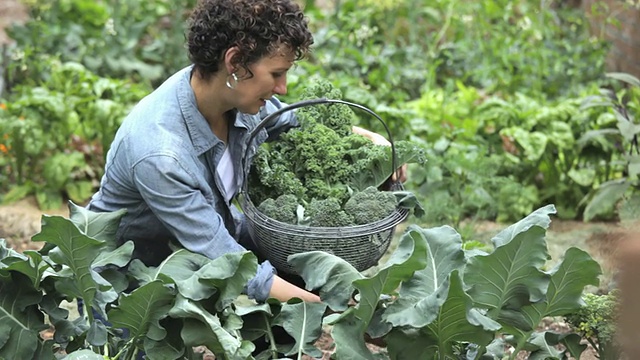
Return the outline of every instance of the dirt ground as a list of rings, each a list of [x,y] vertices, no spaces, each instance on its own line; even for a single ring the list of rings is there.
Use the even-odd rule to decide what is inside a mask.
[[[18,0],[2,0],[0,3],[0,46],[9,42],[10,40],[7,36],[4,30],[6,28],[10,25],[15,22],[21,22],[25,20],[27,16],[25,8]]]

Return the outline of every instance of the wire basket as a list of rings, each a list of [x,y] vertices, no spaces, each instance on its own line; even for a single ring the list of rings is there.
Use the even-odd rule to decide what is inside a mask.
[[[287,261],[288,256],[299,253],[318,250],[333,254],[347,261],[359,271],[363,271],[377,264],[381,257],[385,254],[393,237],[396,225],[405,220],[409,213],[408,209],[397,207],[395,211],[385,218],[369,224],[343,227],[317,227],[287,224],[270,218],[261,213],[252,202],[248,193],[248,181],[245,181],[240,194],[240,203],[247,220],[249,232],[262,255],[267,258],[278,271],[297,275]],[[396,169],[395,162],[395,150],[389,129],[384,121],[375,113],[364,106],[341,100],[331,99],[314,99],[294,103],[280,109],[264,118],[252,131],[249,138],[249,144],[257,134],[269,121],[285,112],[302,107],[323,104],[342,104],[357,108],[364,111],[373,116],[381,122],[386,130],[391,144],[392,159],[392,169]],[[403,190],[402,183],[394,182],[389,185],[389,190]],[[245,164],[245,174],[249,172],[251,164]]]

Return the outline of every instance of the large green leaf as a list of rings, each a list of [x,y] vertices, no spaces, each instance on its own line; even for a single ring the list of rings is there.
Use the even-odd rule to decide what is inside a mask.
[[[174,306],[169,312],[169,316],[184,319],[184,326],[182,330],[182,337],[186,346],[199,346],[204,345],[215,354],[217,359],[233,359],[244,360],[249,357],[255,346],[250,342],[241,340],[237,338],[224,329],[220,322],[219,318],[212,314],[202,307],[199,303],[178,295]]]
[[[130,332],[130,336],[135,337],[147,336],[153,340],[159,341],[163,339],[165,335],[165,331],[159,324],[160,319],[166,316],[168,311],[172,307],[175,296],[175,290],[173,290],[161,281],[157,280],[146,284],[136,289],[129,294],[122,294],[116,307],[109,312],[109,319],[113,326],[120,328],[127,328]]]
[[[355,280],[363,278],[363,275],[359,272],[350,264],[344,260],[334,255],[320,251],[312,251],[288,256],[288,262],[292,267],[304,280],[308,289],[320,289],[320,297],[333,311],[342,311],[346,309],[349,301],[352,297],[354,291],[353,282]]]
[[[342,316],[339,322],[332,329],[331,334],[336,344],[336,348],[335,352],[337,359],[364,360],[374,360],[375,358],[363,340],[363,330],[365,326],[364,322],[356,317],[353,312],[349,312],[344,316]]]
[[[213,260],[199,254],[191,252],[183,248],[173,253],[156,268],[152,270],[146,269],[140,264],[135,264],[135,277],[156,279],[161,277],[176,284],[181,295],[193,300],[197,301],[209,298],[217,293],[216,308],[219,312],[240,295],[248,281],[255,276],[257,268],[257,260],[253,254],[248,252],[226,254]]]
[[[77,205],[70,201],[68,204],[69,210],[69,219],[79,228],[81,232],[87,236],[104,242],[105,246],[108,251],[114,250],[118,247],[116,233],[120,223],[121,218],[127,213],[125,209],[112,212],[93,212]]]
[[[49,268],[49,264],[48,264],[42,260],[42,255],[35,251],[28,250],[21,254],[15,252],[4,258],[0,262],[0,279],[9,277],[12,270],[23,274],[30,280],[31,284],[34,288],[39,289],[44,272]]]
[[[211,296],[215,293],[216,289],[210,286],[205,286],[199,283],[200,276],[199,272],[209,264],[212,260],[205,256],[183,249],[174,252],[161,263],[157,268],[153,269],[153,279],[163,278],[168,282],[174,282],[178,287],[178,291],[184,296],[193,300],[199,300],[207,298]]]
[[[551,316],[562,316],[577,311],[580,307],[582,303],[581,299],[584,289],[588,285],[595,285],[599,284],[598,277],[601,273],[600,265],[587,253],[580,249],[572,247],[566,251],[563,260],[554,267],[550,272],[551,276],[546,295],[546,299],[531,305],[525,307],[521,310],[524,313],[529,325],[533,327],[537,326],[544,317]]]
[[[334,331],[341,336],[334,338],[337,349],[344,349],[336,351],[344,351],[348,348],[366,348],[364,341],[364,335],[371,321],[380,301],[381,295],[395,293],[402,282],[411,278],[416,271],[424,268],[427,263],[427,246],[425,238],[413,230],[400,239],[397,249],[391,255],[389,259],[376,274],[369,278],[354,280],[352,285],[359,291],[360,299],[353,312],[353,320],[351,315],[339,318],[334,325]],[[361,326],[357,330],[355,326]]]
[[[461,237],[453,228],[446,226],[428,229],[423,229],[415,225],[409,227],[407,232],[404,236],[420,236],[424,238],[427,246],[426,257],[426,268],[416,271],[413,277],[403,283],[400,290],[400,298],[421,299],[434,293],[449,276],[453,270],[460,269],[465,265],[464,252],[462,249],[462,241]]]
[[[465,263],[465,258],[460,235],[453,228],[446,226],[429,229],[422,229],[413,225],[404,236],[419,236],[425,239],[427,245],[426,258],[426,267],[415,272],[414,276],[402,284],[399,299],[390,306],[383,316],[385,320],[396,326],[408,325],[417,328],[422,328],[434,320],[446,294],[446,289],[443,285],[454,270],[461,269]]]
[[[530,360],[564,359],[565,360],[564,351],[559,351],[556,345],[563,345],[567,352],[569,352],[574,359],[579,359],[581,354],[587,347],[587,345],[581,344],[582,338],[577,334],[574,333],[562,334],[544,331],[546,332],[537,332],[533,334],[529,342],[530,346],[536,347],[531,352],[528,358]]]
[[[369,278],[360,279],[353,282],[354,287],[359,291],[360,296],[360,300],[356,307],[355,315],[362,320],[368,325],[374,313],[382,294],[394,294],[402,282],[411,279],[416,271],[423,269],[427,266],[427,243],[425,238],[419,233],[412,231],[403,236],[399,241],[398,247],[391,255],[389,259],[380,269],[376,274]]]
[[[33,359],[36,351],[42,341],[39,336],[39,331],[49,328],[44,322],[44,316],[37,306],[42,298],[42,293],[31,286],[28,278],[24,275],[17,273],[13,273],[10,281],[0,281],[0,358],[11,359]]]
[[[65,290],[67,294],[84,300],[85,304],[90,304],[106,318],[106,304],[116,299],[117,295],[108,282],[92,269],[91,265],[98,255],[105,247],[104,241],[92,238],[82,233],[76,225],[64,217],[43,215],[41,232],[32,237],[33,241],[44,241],[57,246],[49,251],[49,257],[58,264],[68,266],[69,272],[57,272],[57,275],[68,278]]]
[[[549,258],[545,239],[545,230],[550,224],[549,215],[555,212],[555,208],[550,204],[535,211],[520,221],[502,231],[492,239],[495,249],[491,254],[474,256],[469,259],[469,263],[464,272],[464,282],[470,286],[469,292],[478,307],[490,309],[489,316],[500,321],[505,325],[510,325],[525,331],[531,330],[527,325],[519,310],[530,303],[539,301],[545,297],[549,275],[539,270]]]
[[[291,350],[284,355],[292,355],[296,354],[297,358],[301,358],[302,354],[305,354],[315,358],[322,357],[322,352],[313,345],[322,333],[322,319],[327,306],[325,303],[310,303],[301,301],[298,299],[285,303],[282,307],[280,313],[272,324],[281,326],[295,339],[295,344]]]
[[[430,359],[434,359],[434,351],[433,346],[426,343],[426,337],[424,336],[423,329],[396,327],[385,337],[385,339],[388,345],[387,350],[391,359],[396,360]]]
[[[484,346],[488,345],[494,338],[496,330],[501,329],[501,325],[472,308],[473,304],[471,297],[464,292],[462,281],[460,278],[459,271],[456,270],[451,273],[446,299],[439,309],[436,319],[426,327],[425,332],[427,337],[431,339],[430,343],[437,344],[439,354],[442,359],[444,354],[454,358],[453,347],[457,342],[466,342]]]
[[[622,81],[634,86],[639,87],[640,87],[640,79],[630,74],[626,73],[614,72],[610,72],[612,73],[607,73],[606,76],[614,79]]]
[[[100,268],[105,266],[112,265],[116,266],[120,268],[125,267],[131,260],[134,248],[134,244],[132,241],[128,241],[121,246],[111,251],[101,252],[91,265],[93,269]]]
[[[620,201],[627,190],[631,186],[631,182],[626,179],[616,179],[601,184],[592,198],[587,205],[584,211],[583,217],[585,221],[589,221],[599,215],[605,215],[613,211],[616,204]]]
[[[460,342],[467,342],[483,346],[487,345],[494,339],[495,333],[501,326],[472,307],[474,301],[464,292],[458,269],[454,270],[447,281],[439,288],[443,290],[441,305],[436,311],[435,320],[418,331],[397,331],[404,327],[398,327],[388,335],[387,341],[389,353],[392,359],[409,359],[413,356],[419,356],[414,358],[426,359],[435,358],[436,353],[440,359],[456,358],[453,346]]]
[[[531,226],[522,232],[510,231],[506,233],[515,236],[509,241],[503,237],[505,234],[500,234],[494,243],[503,244],[496,248],[493,253],[484,256],[480,255],[470,258],[464,273],[464,282],[470,285],[469,293],[479,307],[490,309],[491,316],[497,319],[505,309],[518,309],[543,297],[548,283],[548,275],[541,271],[540,267],[544,265],[548,257],[545,239],[545,229],[538,226]]]
[[[518,234],[526,231],[533,226],[538,226],[544,229],[548,229],[551,222],[550,215],[555,214],[557,209],[552,205],[547,205],[536,210],[516,223],[509,226],[505,229],[499,232],[492,240],[493,245],[497,248],[510,242]]]
[[[221,311],[232,303],[243,291],[249,280],[255,277],[258,266],[257,258],[252,252],[245,252],[239,253],[226,254],[218,258],[211,261],[198,272],[200,277],[199,284],[217,289],[217,297],[215,307],[217,311]]]

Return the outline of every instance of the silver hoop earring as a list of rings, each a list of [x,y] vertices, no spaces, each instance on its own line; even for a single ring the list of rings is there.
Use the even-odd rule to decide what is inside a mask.
[[[229,75],[226,80],[226,86],[230,89],[235,89],[237,85],[239,80],[235,72]]]

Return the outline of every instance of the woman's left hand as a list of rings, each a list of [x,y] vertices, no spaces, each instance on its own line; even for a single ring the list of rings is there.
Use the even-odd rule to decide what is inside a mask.
[[[353,126],[352,131],[357,134],[364,136],[370,139],[375,145],[391,146],[391,143],[383,136],[379,134],[365,129],[357,126]],[[405,182],[407,179],[407,164],[403,164],[392,174],[392,180],[395,181]]]

